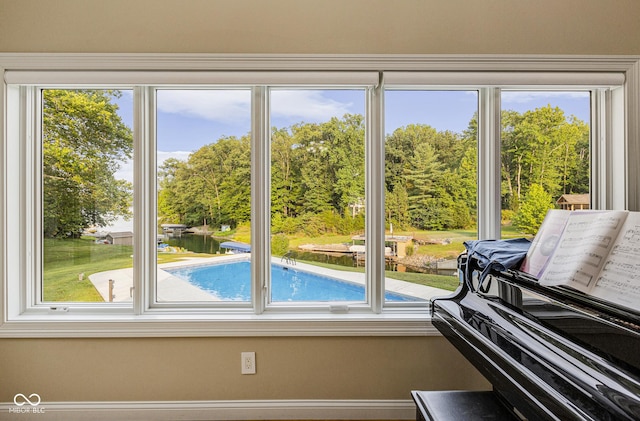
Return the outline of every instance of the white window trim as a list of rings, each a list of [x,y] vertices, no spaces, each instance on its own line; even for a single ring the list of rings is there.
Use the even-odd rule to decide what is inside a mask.
[[[194,77],[193,84],[206,84],[211,72],[231,79],[241,73],[261,71],[292,72],[281,81],[289,85],[291,75],[297,73],[304,85],[304,75],[327,72],[351,72],[357,80],[370,72],[430,73],[430,77],[443,78],[436,86],[451,85],[455,80],[444,80],[445,74],[474,72],[496,76],[527,72],[534,75],[550,74],[581,77],[589,73],[617,73],[625,82],[619,89],[596,95],[593,114],[600,125],[591,132],[599,155],[594,163],[595,205],[602,207],[640,210],[640,56],[412,56],[392,55],[370,56],[309,55],[105,54],[25,54],[1,53],[0,68],[4,77],[0,89],[0,130],[2,141],[0,152],[0,175],[4,181],[24,170],[14,158],[27,151],[19,149],[30,142],[12,142],[7,140],[29,136],[8,122],[26,118],[32,121],[33,105],[19,111],[9,106],[17,95],[26,95],[25,91],[8,87],[8,82],[27,82],[30,76],[40,83],[43,75],[55,74],[59,78],[48,83],[69,83],[62,77],[67,71],[135,77],[152,69],[160,81],[181,73],[175,80],[181,80],[185,72]],[[265,303],[253,302],[253,312],[239,311],[214,312],[182,308],[160,312],[150,311],[149,294],[140,294],[132,309],[110,307],[109,314],[95,314],[93,306],[74,306],[74,313],[47,312],[43,314],[25,312],[24,304],[32,291],[16,284],[32,275],[20,250],[24,249],[25,234],[21,230],[29,219],[18,211],[25,200],[25,186],[5,181],[0,189],[0,237],[2,285],[0,292],[0,337],[131,337],[154,336],[353,336],[361,335],[400,336],[436,335],[425,308],[381,308],[383,284],[369,290],[368,300],[371,305],[369,312],[341,314],[297,310],[280,312],[265,311]],[[483,121],[494,121],[493,127],[483,127],[480,136],[481,154],[480,159],[492,175],[480,175],[479,191],[483,198],[490,198],[485,205],[481,202],[479,238],[495,238],[499,233],[499,211],[495,211],[496,183],[500,175],[494,171],[499,160],[499,97],[496,88],[480,89],[480,113],[487,115]],[[383,219],[375,217],[385,205],[381,174],[369,173],[367,178],[368,206],[368,235],[379,236],[384,234]],[[367,128],[368,137],[381,138],[384,132],[382,79],[369,93]],[[382,142],[368,141],[367,172],[384,163]],[[253,122],[255,134],[268,129],[268,110],[260,108],[253,111],[264,118]],[[367,258],[367,272],[376,278],[384,274],[381,260]],[[256,229],[251,238],[268,248],[268,233]],[[153,137],[152,127],[136,124],[137,137]],[[270,151],[254,147],[252,160],[264,160]],[[148,90],[136,89],[136,101],[150,101]],[[137,279],[144,279],[149,268],[137,264]],[[149,212],[149,200],[136,204],[137,212]],[[148,171],[152,162],[138,162],[138,172]],[[372,245],[367,251],[372,256],[382,256],[382,251]],[[154,228],[147,223],[142,234],[150,239]],[[143,187],[143,198],[154,190],[150,184]],[[265,96],[264,88],[254,88],[254,96]],[[150,121],[148,115],[136,115],[137,122]],[[267,226],[265,212],[251,216],[264,219],[262,225]],[[261,176],[269,175],[268,169],[257,166]],[[142,249],[146,260],[155,251]],[[623,156],[626,165],[612,165]],[[123,79],[111,81],[116,85],[123,85]],[[255,265],[256,271],[269,265]],[[254,194],[252,200],[265,201]],[[266,273],[253,273],[258,279]],[[252,203],[252,212],[259,208]],[[21,179],[29,180],[26,173]]]

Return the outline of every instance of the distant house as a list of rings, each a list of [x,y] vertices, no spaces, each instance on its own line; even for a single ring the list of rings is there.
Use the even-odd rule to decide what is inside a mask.
[[[573,210],[590,209],[590,198],[589,194],[564,194],[555,202],[564,210]]]
[[[106,240],[109,244],[122,245],[133,245],[133,233],[129,231],[125,231],[123,232],[111,232],[106,235]]]
[[[183,224],[162,224],[161,226],[163,233],[164,236],[177,237],[181,237],[183,233],[187,231],[187,226]]]

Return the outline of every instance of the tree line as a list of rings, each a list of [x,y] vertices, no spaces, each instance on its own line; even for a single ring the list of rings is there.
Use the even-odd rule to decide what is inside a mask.
[[[274,128],[271,137],[271,204],[272,232],[291,234],[299,232],[312,236],[328,233],[347,234],[364,229],[363,209],[365,192],[364,116],[350,114],[321,123],[301,123],[288,128]],[[477,120],[474,116],[464,133],[439,131],[427,125],[414,124],[399,128],[385,138],[385,200],[386,223],[401,229],[440,230],[474,227],[477,211]],[[589,188],[589,129],[587,124],[565,114],[561,109],[548,106],[526,112],[504,111],[502,117],[502,210],[525,231],[532,231],[529,213],[534,212],[537,225],[559,196],[565,193],[587,193]],[[248,135],[240,138],[226,137],[201,148],[184,161],[172,159],[165,162],[160,172],[159,210],[163,221],[199,225],[203,223],[239,225],[250,220],[250,139]]]
[[[115,91],[64,91],[48,90],[43,108],[45,236],[74,236],[90,225],[105,225],[116,215],[126,214],[131,204],[131,185],[114,179],[113,174],[123,159],[130,157],[132,149],[131,131],[122,122],[112,101]],[[321,123],[300,123],[287,128],[273,128],[271,136],[271,209],[272,233],[300,233],[313,236],[328,233],[348,234],[364,230],[365,168],[364,117],[355,113]],[[385,221],[396,229],[442,230],[474,227],[477,211],[477,119],[474,115],[464,133],[441,131],[427,125],[414,124],[399,128],[385,137]],[[533,218],[538,220],[562,193],[587,193],[589,188],[589,129],[587,124],[554,107],[548,106],[527,112],[502,111],[502,207],[505,215],[526,231]],[[164,161],[158,172],[158,223],[183,223],[189,225],[236,226],[250,222],[251,164],[250,135],[221,137],[196,150],[185,161],[171,158]]]

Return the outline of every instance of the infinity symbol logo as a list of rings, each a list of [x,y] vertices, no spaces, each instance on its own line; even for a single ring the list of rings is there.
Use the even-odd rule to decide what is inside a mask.
[[[34,393],[30,395],[27,397],[23,394],[19,393],[14,396],[14,403],[15,405],[20,407],[28,403],[28,404],[32,406],[36,406],[40,404],[41,400],[40,396],[38,394]]]

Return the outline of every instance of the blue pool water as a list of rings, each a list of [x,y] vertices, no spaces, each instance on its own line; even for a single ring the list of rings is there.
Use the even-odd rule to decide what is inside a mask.
[[[365,291],[363,286],[326,277],[288,267],[272,264],[272,301],[277,302],[306,301],[365,301]],[[188,267],[176,269],[165,269],[169,273],[186,281],[214,295],[222,300],[250,301],[251,288],[250,281],[250,262],[246,261],[238,262]],[[415,298],[393,293],[385,293],[385,299],[391,301],[416,301]]]

